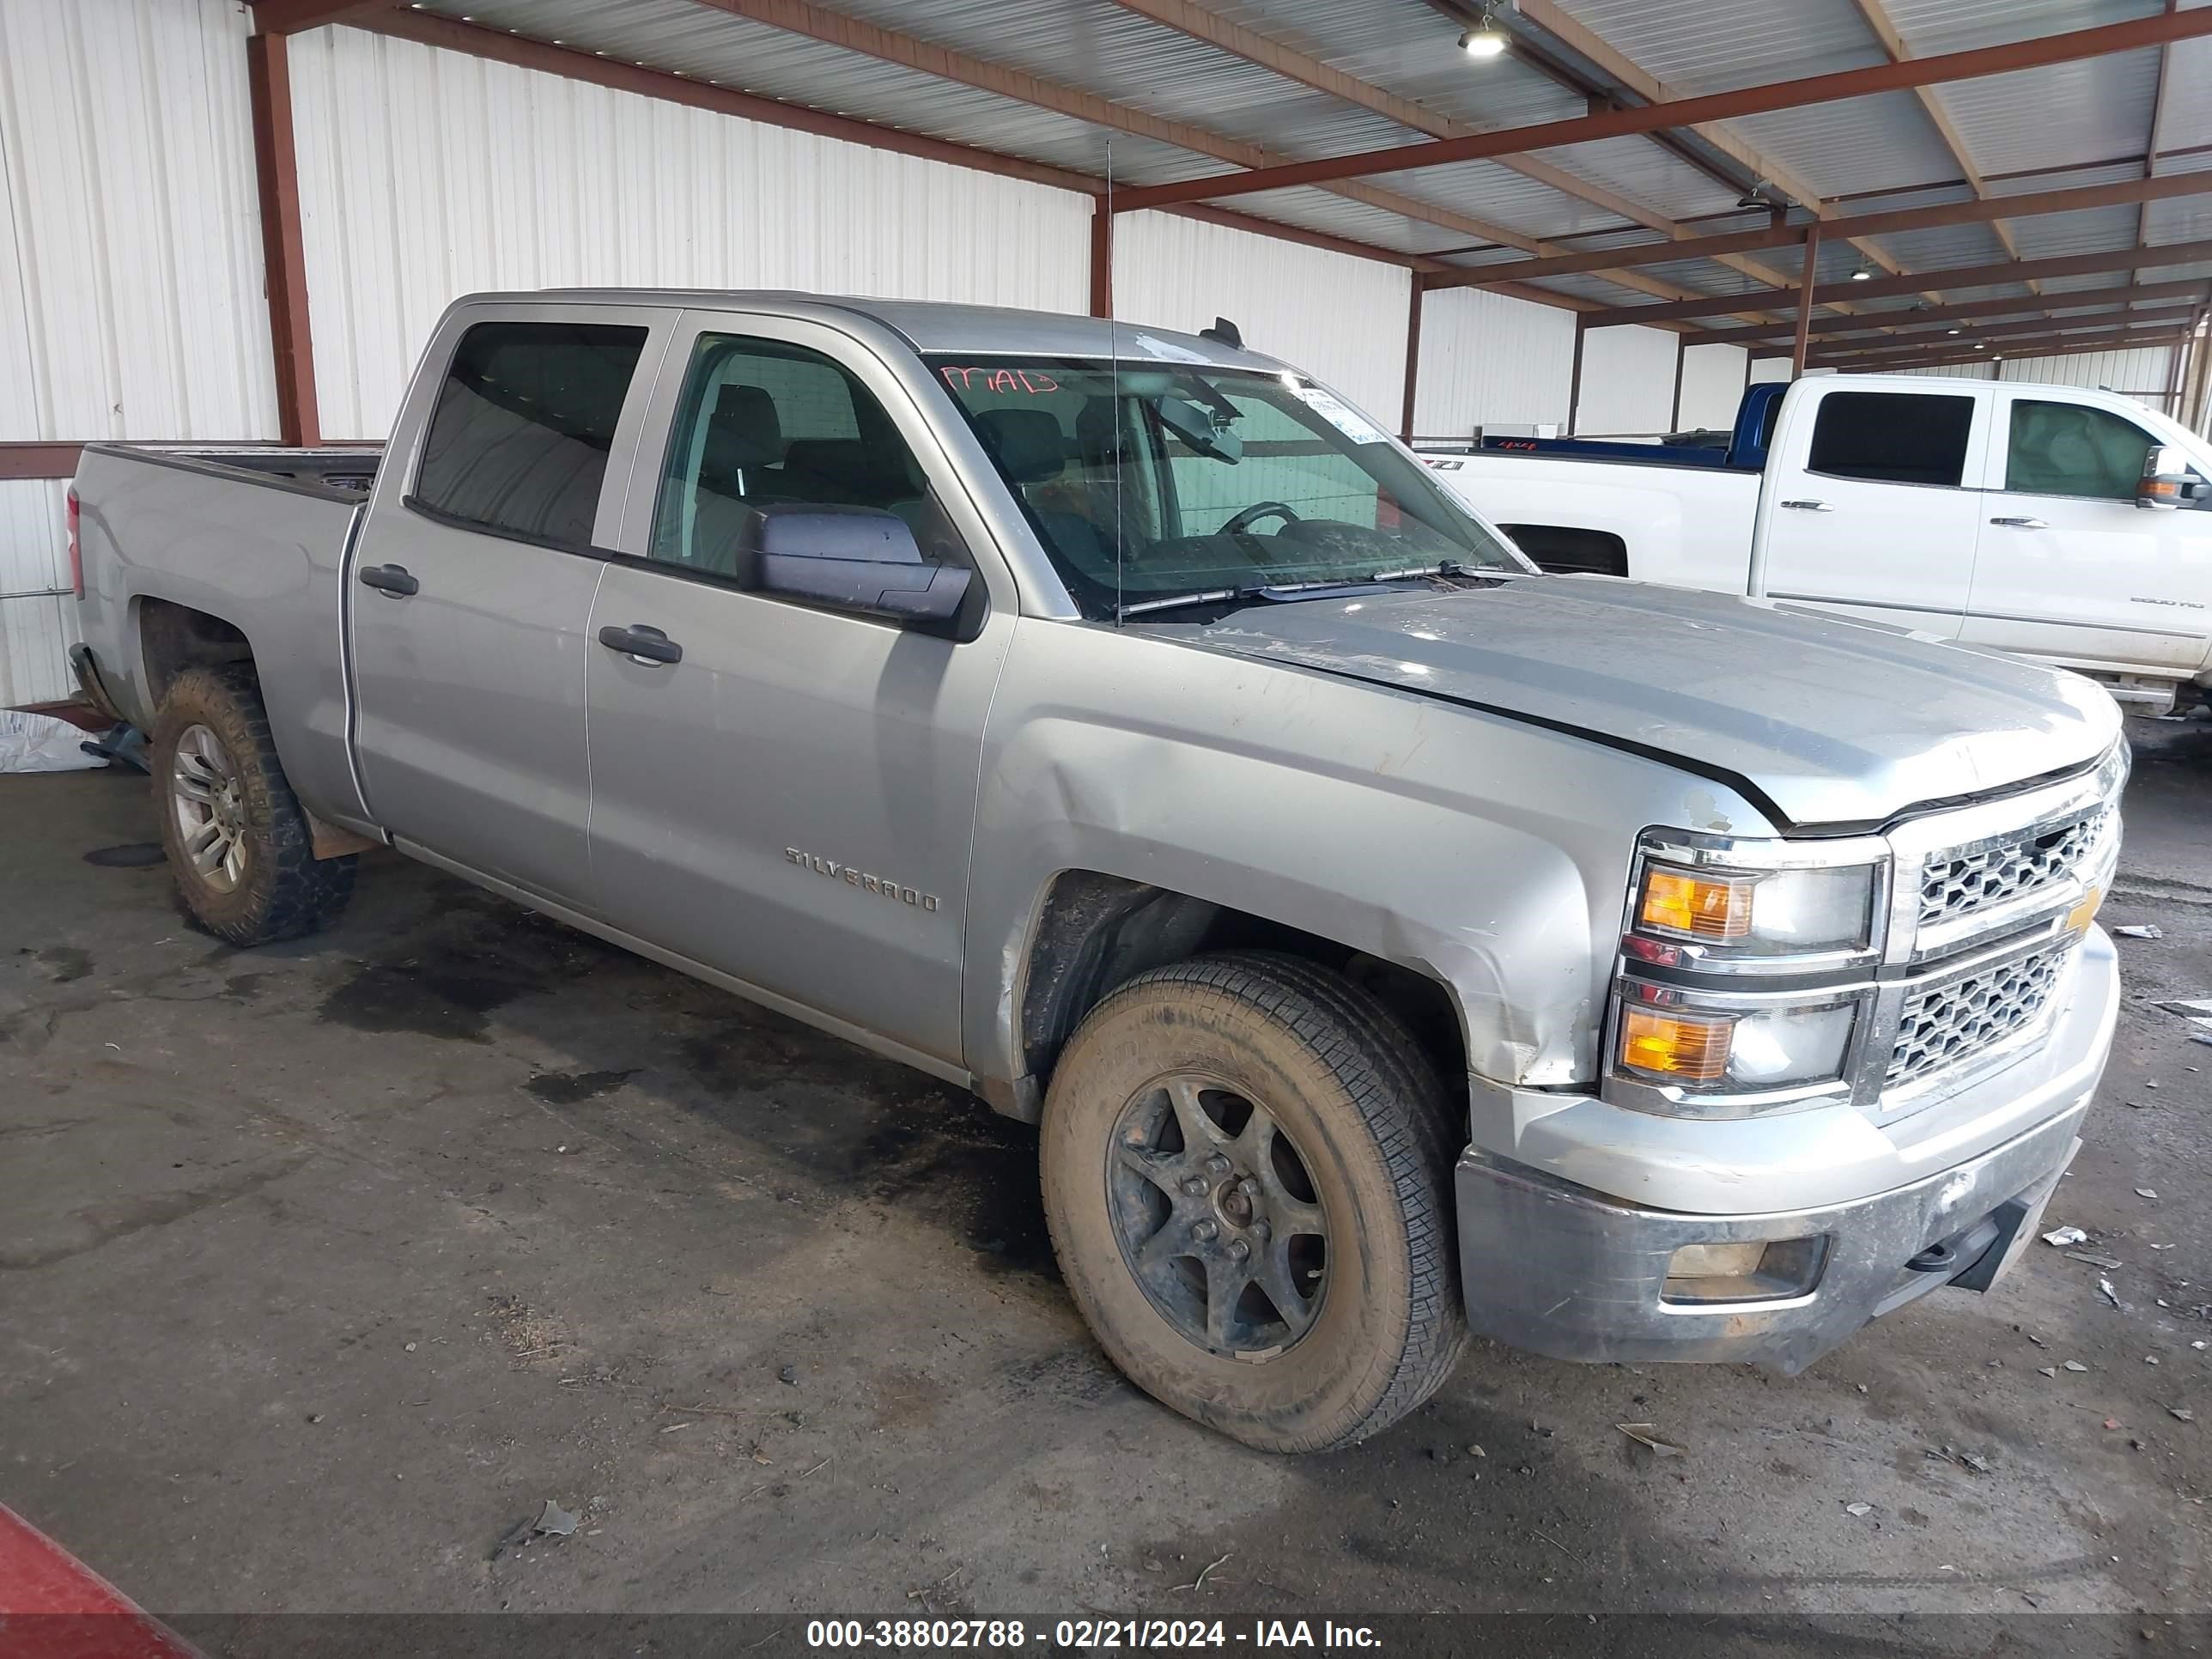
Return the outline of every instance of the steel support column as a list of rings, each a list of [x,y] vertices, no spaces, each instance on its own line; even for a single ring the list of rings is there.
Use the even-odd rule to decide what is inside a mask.
[[[1410,284],[1401,428],[1401,440],[1410,444],[1414,432],[1423,299],[1423,287],[1417,275]]]
[[[249,93],[280,434],[285,445],[310,446],[320,443],[305,268],[286,36],[258,33],[247,40]]]
[[[1813,307],[1812,297],[1816,288],[1818,260],[1820,241],[1820,222],[1816,220],[1808,225],[1798,295],[1797,314],[1791,362],[1792,379],[1803,375],[1808,352]]]
[[[1113,247],[1113,216],[1103,197],[1094,198],[1091,231],[1090,313],[1095,318],[1110,318],[1113,313],[1112,282]]]

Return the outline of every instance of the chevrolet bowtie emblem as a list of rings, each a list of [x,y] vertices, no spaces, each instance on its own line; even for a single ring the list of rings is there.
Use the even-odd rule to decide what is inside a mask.
[[[2082,896],[2066,917],[2065,930],[2069,933],[2083,932],[2094,920],[2100,906],[2103,892],[2100,886],[2092,884],[2085,890]]]

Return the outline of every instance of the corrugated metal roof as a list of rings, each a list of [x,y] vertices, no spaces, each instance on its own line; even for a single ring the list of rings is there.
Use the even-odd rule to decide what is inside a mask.
[[[1680,94],[1712,92],[1863,66],[1884,60],[1881,46],[1850,0],[1699,0],[1694,4],[1654,3],[1654,0],[1563,0],[1563,9],[1644,70]]]
[[[1735,207],[1740,195],[1644,136],[1637,136],[1537,152],[1542,161],[1656,209],[1675,219],[1726,211]]]
[[[1865,98],[1834,101],[1745,118],[1732,124],[1734,130],[1759,149],[1799,173],[1825,196],[1956,179],[1958,165],[1924,109],[1911,92],[1896,92]]]
[[[1077,171],[1103,175],[1109,130],[1024,103],[678,0],[439,0],[431,9],[564,44],[817,109],[988,148]],[[1131,134],[1111,135],[1115,175],[1135,183],[1166,182],[1224,170],[1222,162]]]
[[[1212,9],[1239,25],[1308,52],[1342,72],[1370,82],[1456,119],[1481,127],[1505,127],[1570,118],[1584,112],[1582,98],[1510,56],[1475,64],[1454,49],[1460,26],[1425,6],[1408,3],[1348,3],[1346,0],[1207,0]]]
[[[1355,152],[1410,142],[1411,129],[1103,0],[817,0],[826,8],[1236,141],[1297,157]],[[438,10],[624,57],[776,97],[1096,174],[1107,167],[1108,129],[682,0],[434,0]],[[1470,126],[1510,126],[1578,115],[1583,99],[1517,56],[1475,64],[1450,48],[1459,26],[1433,8],[1392,0],[1202,0],[1226,20]],[[1676,93],[1698,93],[1879,63],[1887,53],[1855,0],[1559,0],[1577,21]],[[2160,57],[2145,50],[1943,88],[1937,94],[1983,173],[2039,172],[1996,189],[2035,190],[2135,174]],[[1741,142],[1832,196],[1894,190],[1898,205],[1955,200],[1959,164],[1915,94],[1899,93],[1746,117],[1729,128]],[[1573,236],[1579,249],[1619,222],[1607,210],[1487,161],[1422,170],[1374,181],[1446,212],[1534,240]],[[1910,48],[1925,54],[2110,22],[2159,10],[2160,0],[1882,0]],[[1549,165],[1706,232],[1730,228],[1734,193],[1644,135],[1544,153]],[[1237,209],[1406,252],[1464,246],[1471,234],[1310,187],[1241,198]],[[2212,234],[2197,199],[2010,223],[2027,256],[2124,246],[2140,222],[2167,239]],[[2212,42],[2175,49],[2166,142],[2170,148],[2212,141]],[[2004,247],[1989,224],[1973,223],[1881,238],[1883,253],[1914,270],[2001,259]],[[1116,131],[1110,139],[1115,175],[1135,185],[1225,172],[1218,159]],[[1706,258],[1644,269],[1680,291],[1723,293],[1759,286]],[[1559,290],[1627,305],[1650,297],[1601,274],[1549,281]],[[1822,252],[1821,279],[1843,280],[1863,257],[1838,239]],[[1778,272],[1796,267],[1787,249],[1752,256]]]
[[[2158,50],[2114,54],[1947,85],[1937,90],[1977,166],[1985,173],[2095,161],[2142,154],[2148,129],[2160,63]]]
[[[1409,142],[1423,136],[1390,119],[1341,100],[1114,5],[1005,3],[1005,0],[935,0],[925,8],[906,0],[838,0],[836,9],[974,56],[1103,94],[1121,104],[1297,157],[1346,154]]]
[[[2123,21],[2161,11],[2163,0],[1884,0],[1887,9],[1905,40],[1918,56],[1942,53]]]

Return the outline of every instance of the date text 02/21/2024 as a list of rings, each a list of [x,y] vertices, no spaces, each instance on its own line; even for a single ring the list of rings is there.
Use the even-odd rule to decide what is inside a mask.
[[[1224,1620],[1086,1619],[1058,1620],[1049,1626],[1018,1620],[953,1619],[877,1620],[832,1620],[810,1621],[805,1634],[808,1647],[818,1649],[1015,1649],[1034,1643],[1076,1650],[1222,1648],[1235,1644],[1257,1648],[1322,1649],[1375,1649],[1382,1645],[1370,1626],[1302,1620],[1259,1620],[1247,1628],[1232,1627]]]

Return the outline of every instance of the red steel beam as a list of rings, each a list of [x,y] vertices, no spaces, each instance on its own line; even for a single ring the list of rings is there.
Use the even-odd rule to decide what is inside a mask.
[[[1417,282],[1410,287],[1400,436],[1403,441],[1410,443],[1414,431],[1415,410],[1419,369],[1423,293]]]
[[[2161,14],[1986,47],[1915,58],[1544,123],[1205,178],[1129,191],[1116,198],[1116,211],[1134,210],[1524,153],[2026,70],[2148,47],[2212,33],[2212,8]]]
[[[2182,343],[2188,337],[2178,332],[2112,339],[2062,336],[2033,349],[2019,349],[1996,357],[1986,353],[1960,356],[1948,354],[1904,358],[1894,362],[1833,366],[1841,373],[1878,373],[1894,369],[1984,365],[2010,358],[2038,360],[2113,351],[2153,349]]]
[[[248,37],[247,46],[249,94],[280,435],[287,446],[313,446],[320,441],[304,255],[286,36],[263,33]]]
[[[2097,333],[2066,334],[2003,341],[2001,350],[1958,352],[1952,350],[1868,353],[1826,360],[1821,366],[1844,370],[1921,366],[1941,363],[1989,362],[2008,358],[2029,358],[2069,355],[2092,350],[2132,349],[2180,342],[2189,337],[2184,330],[2169,325],[2163,331],[2121,330]]]
[[[395,0],[255,0],[252,9],[256,33],[269,34],[285,34],[302,32],[328,24],[358,21],[362,18],[392,9]]]
[[[1996,197],[1818,221],[1825,235],[1852,238],[2087,210],[2212,192],[2212,172],[2198,172],[2004,197]],[[1806,238],[1807,222],[1708,236],[1648,243],[1465,269],[1447,276],[1425,279],[1431,287],[1486,286],[1496,282],[1627,269],[1633,266],[1796,245]]]
[[[1101,179],[1000,152],[891,128],[772,99],[467,22],[407,8],[356,19],[357,27],[438,47],[712,112],[1091,195],[1103,191]]]
[[[1933,348],[1939,349],[1971,349],[1975,340],[2000,340],[2020,336],[2045,335],[2089,328],[2116,329],[2147,324],[2172,327],[2197,307],[2193,301],[2142,307],[2140,310],[2098,313],[2075,318],[2038,318],[1986,325],[1961,331],[1957,336],[1942,335],[1814,342],[1813,355],[1820,361],[1830,361],[1840,356],[1869,352]]]
[[[1915,271],[1904,276],[1825,283],[1813,292],[1815,305],[1844,300],[1912,295],[1931,289],[1960,289],[2017,283],[2036,278],[2155,268],[2212,260],[2212,238],[2191,242],[2121,248],[2102,252]],[[1601,309],[1589,313],[1591,326],[1661,323],[1737,313],[1753,301],[1771,309],[1789,309],[1796,304],[1796,295],[1786,291],[1779,294],[1728,296]]]
[[[0,441],[0,481],[44,480],[71,477],[76,471],[82,444],[76,442]]]
[[[755,122],[1097,197],[1107,189],[1103,179],[1000,152],[904,131],[765,97],[435,15],[403,8],[356,18],[356,26],[421,44]],[[1179,216],[1404,268],[1445,270],[1441,262],[1227,209],[1194,205],[1170,210]],[[1589,303],[1534,289],[1519,295],[1570,309]]]
[[[2051,314],[2064,311],[2123,310],[2131,304],[2169,299],[2212,297],[2212,284],[2198,278],[2034,295],[1814,319],[1810,331],[1815,337],[1895,331],[1895,338],[1914,337],[1936,325],[1972,319]],[[1736,344],[1784,341],[1790,336],[1790,325],[1785,322],[1705,331],[1696,336],[1696,343]]]
[[[1810,299],[1817,285],[1817,263],[1821,238],[1820,222],[1816,219],[1807,227],[1803,234],[1804,247],[1791,366],[1793,378],[1802,375],[1808,355],[1809,325],[1814,307]]]
[[[1113,251],[1113,217],[1103,197],[1094,200],[1091,228],[1090,315],[1098,318],[1110,318],[1113,313],[1112,280]]]

